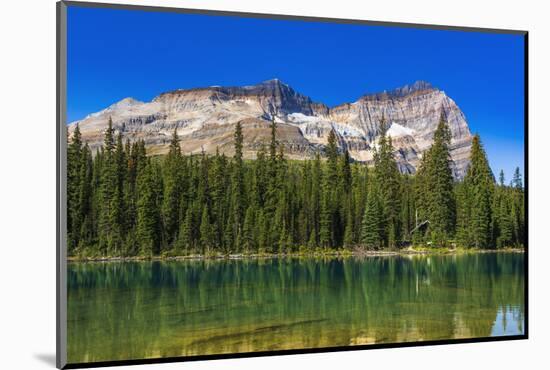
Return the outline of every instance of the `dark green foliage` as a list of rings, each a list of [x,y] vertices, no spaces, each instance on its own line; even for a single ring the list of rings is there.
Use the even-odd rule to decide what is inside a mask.
[[[326,149],[327,165],[328,169],[326,177],[326,183],[330,186],[336,185],[338,178],[338,168],[337,170],[338,162],[338,151],[336,135],[334,130],[332,129],[329,134]]]
[[[138,189],[137,206],[137,223],[136,230],[140,246],[139,251],[141,255],[148,256],[159,254],[160,250],[161,237],[160,228],[160,212],[161,186],[159,179],[160,172],[157,166],[151,161],[146,161],[148,162],[138,174],[137,185]]]
[[[417,174],[412,176],[399,174],[390,137],[382,135],[378,142],[372,171],[361,163],[353,163],[347,150],[339,153],[336,133],[331,131],[325,161],[318,152],[312,160],[293,161],[286,158],[283,146],[278,143],[276,122],[272,122],[271,142],[259,147],[255,160],[243,160],[243,129],[240,123],[235,126],[234,144],[235,154],[231,159],[217,151],[215,155],[182,155],[178,135],[174,130],[168,153],[161,157],[147,157],[143,140],[123,143],[121,133],[116,134],[111,121],[105,133],[104,145],[94,152],[82,141],[78,127],[73,131],[68,148],[67,222],[69,254],[85,256],[137,256],[243,253],[247,254],[304,252],[317,250],[398,248],[411,243],[443,245],[454,239],[461,245],[482,248],[521,246],[525,237],[524,191],[520,173],[516,171],[510,186],[504,185],[504,173],[496,185],[478,136],[474,140],[471,165],[463,182],[453,182],[449,161],[449,130],[443,118],[435,135],[433,146],[425,155]],[[381,129],[385,133],[385,123],[381,122]],[[416,228],[427,220],[425,227]]]
[[[518,189],[522,189],[523,187],[522,179],[521,176],[520,172],[519,167],[516,167],[512,181],[511,187],[512,186]]]
[[[168,244],[172,243],[177,237],[180,221],[181,213],[180,211],[182,203],[183,183],[182,179],[183,161],[179,140],[176,129],[174,131],[170,145],[169,151],[164,160],[163,173],[164,192],[162,208],[162,214],[164,223],[165,237]]]
[[[115,146],[114,131],[111,119],[109,119],[109,123],[105,135],[102,156],[102,170],[100,176],[99,203],[99,223],[98,227],[99,241],[99,248],[101,252],[108,255],[120,253],[121,237],[119,227],[120,213],[117,208],[119,205],[119,199],[116,195],[119,181],[117,173],[117,166],[115,152]]]
[[[348,208],[348,213],[346,217],[346,221],[344,233],[344,237],[343,246],[346,248],[351,248],[354,244],[354,223],[353,216],[351,210],[351,208]]]
[[[81,173],[82,159],[82,141],[79,126],[77,125],[73,133],[71,142],[68,146],[67,153],[67,205],[68,215],[67,219],[68,241],[68,247],[69,251],[74,250],[76,246],[76,243],[79,238],[79,230],[81,222],[80,218],[81,214],[79,199],[79,195],[82,183]]]
[[[257,234],[259,231],[255,222],[255,211],[253,206],[249,206],[246,212],[243,227],[242,240],[243,252],[248,253],[256,249],[257,241],[258,238]]]
[[[385,137],[386,125],[384,119],[380,124],[383,134],[380,138],[378,148],[375,152],[374,157],[375,166],[374,164],[375,185],[379,193],[381,218],[380,221],[382,243],[386,246],[393,248],[397,246],[397,241],[400,240],[400,208],[401,204],[400,184],[401,178],[393,152],[394,152],[391,137]]]
[[[194,252],[194,242],[193,244],[194,236],[194,223],[192,207],[190,205],[186,211],[183,219],[180,226],[176,243],[176,252],[183,254],[188,254]]]
[[[461,191],[461,202],[459,202],[459,228],[463,228],[458,232],[462,245],[480,248],[489,248],[495,245],[495,237],[493,228],[496,227],[493,218],[493,211],[492,207],[495,185],[494,177],[489,166],[488,160],[478,135],[475,135],[473,140],[471,154],[471,162],[468,168]]]
[[[524,236],[525,219],[524,208],[524,191],[518,167],[516,169],[510,186],[504,186],[504,178],[494,191],[494,199],[492,207],[493,227],[493,242],[498,248],[513,246],[519,246],[523,244]]]
[[[203,209],[200,226],[200,242],[203,254],[209,254],[211,249],[213,245],[213,237],[211,229],[210,218],[207,205]]]
[[[231,191],[232,195],[231,204],[231,208],[233,213],[232,217],[234,222],[233,226],[235,235],[240,235],[244,218],[244,213],[247,207],[245,193],[245,186],[244,181],[245,175],[245,171],[243,163],[243,154],[242,150],[243,144],[243,140],[242,127],[240,122],[237,122],[234,136],[235,154],[233,160],[232,183],[232,187]]]
[[[430,149],[424,153],[418,174],[417,195],[417,200],[419,212],[421,216],[421,221],[428,220],[429,224],[427,231],[427,236],[430,241],[437,244],[443,244],[454,234],[456,218],[456,203],[454,191],[454,184],[452,172],[450,165],[451,158],[449,149],[451,136],[450,130],[448,126],[443,111],[439,123],[434,135],[434,142]]]
[[[368,194],[361,230],[361,242],[369,249],[378,249],[382,246],[383,238],[383,214],[380,205],[380,201],[377,193],[373,189]]]

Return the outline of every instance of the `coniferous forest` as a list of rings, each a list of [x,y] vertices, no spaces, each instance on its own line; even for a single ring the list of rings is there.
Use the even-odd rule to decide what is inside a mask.
[[[312,160],[292,161],[285,158],[284,146],[278,144],[276,123],[272,122],[270,142],[260,149],[255,160],[244,160],[242,126],[237,122],[234,134],[235,155],[182,155],[178,133],[173,134],[168,155],[153,157],[147,155],[144,141],[130,142],[115,132],[110,121],[102,147],[93,154],[76,127],[68,145],[67,184],[67,223],[69,256],[91,257],[256,254],[285,254],[340,251],[395,250],[410,246],[491,249],[523,246],[525,229],[524,189],[518,168],[508,183],[503,172],[495,179],[479,136],[474,136],[471,154],[471,163],[463,180],[455,181],[450,164],[450,131],[443,116],[435,133],[432,147],[425,153],[416,175],[401,175],[394,158],[391,137],[382,134],[375,152],[373,167],[351,161],[348,151],[339,152],[335,133],[331,131],[326,149]]]

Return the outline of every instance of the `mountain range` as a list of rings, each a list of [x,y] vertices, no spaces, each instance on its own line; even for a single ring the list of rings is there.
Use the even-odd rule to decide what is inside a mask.
[[[451,133],[451,155],[453,172],[456,178],[462,178],[468,165],[472,136],[464,115],[456,103],[441,90],[423,81],[392,90],[362,96],[354,102],[330,107],[298,92],[278,79],[272,79],[255,85],[234,87],[213,86],[200,88],[182,89],[162,93],[149,102],[126,98],[100,111],[68,125],[70,136],[78,123],[83,138],[93,150],[102,144],[104,132],[111,117],[115,131],[132,141],[143,138],[149,154],[162,154],[167,152],[171,137],[175,128],[181,140],[181,148],[184,153],[214,153],[217,148],[228,155],[233,154],[233,136],[235,124],[240,121],[243,128],[245,158],[253,158],[261,147],[269,143],[270,135],[270,125],[273,119],[277,124],[277,139],[283,145],[287,158],[302,159],[312,158],[317,151],[323,152],[330,130],[335,131],[340,149],[347,149],[354,160],[372,164],[374,149],[382,131],[381,122],[385,119],[387,135],[391,136],[400,172],[414,174],[424,152],[431,146],[434,133],[442,113],[448,122]]]

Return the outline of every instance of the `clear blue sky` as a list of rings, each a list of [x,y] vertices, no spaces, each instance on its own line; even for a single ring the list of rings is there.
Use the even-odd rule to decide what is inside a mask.
[[[330,106],[353,101],[365,93],[392,89],[419,80],[424,80],[445,91],[462,109],[473,133],[480,133],[495,175],[503,168],[508,181],[516,165],[523,171],[524,139],[523,119],[524,109],[523,87],[524,83],[523,36],[454,31],[428,30],[366,25],[357,25],[152,12],[68,7],[68,118],[70,123],[128,96],[147,101],[167,90],[215,85],[246,85],[277,77],[301,93]]]

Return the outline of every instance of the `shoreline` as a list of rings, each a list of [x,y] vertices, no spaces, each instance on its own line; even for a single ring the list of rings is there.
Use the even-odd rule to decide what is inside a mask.
[[[343,250],[345,251],[333,251],[301,253],[298,252],[286,254],[270,253],[258,254],[223,254],[203,255],[199,254],[176,256],[143,256],[111,257],[107,256],[99,257],[89,257],[71,256],[67,257],[67,263],[106,262],[138,262],[161,261],[205,261],[210,260],[214,261],[221,260],[248,260],[271,259],[280,259],[313,258],[317,259],[328,258],[358,258],[381,257],[409,256],[450,255],[473,254],[498,253],[525,253],[525,248],[482,249],[465,249],[461,248],[449,249],[417,249],[409,248],[398,250],[356,251]]]

